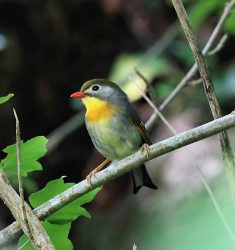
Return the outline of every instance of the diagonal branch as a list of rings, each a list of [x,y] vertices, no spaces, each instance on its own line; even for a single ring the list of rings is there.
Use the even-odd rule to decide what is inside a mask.
[[[1,170],[0,173],[0,197],[4,202],[11,212],[12,214],[19,224],[24,233],[27,235],[35,249],[40,249],[51,250],[55,249],[50,240],[50,239],[37,216],[34,213],[28,204],[24,201],[24,197],[22,181],[21,174],[21,162],[20,139],[20,130],[19,121],[15,110],[13,109],[14,114],[16,121],[16,141],[17,161],[18,173],[19,189],[20,197],[17,193],[13,188],[5,175]]]
[[[140,150],[134,154],[118,162],[113,163],[107,168],[96,174],[95,178],[92,179],[93,187],[94,188],[105,184],[125,173],[141,165],[150,159],[153,159],[157,157],[189,144],[203,139],[220,132],[235,126],[235,111],[233,113],[188,131],[169,138],[158,143],[153,144],[149,148],[149,152],[148,157]],[[90,191],[90,187],[86,180],[84,180],[38,207],[34,211],[37,217],[42,220],[74,200]],[[11,240],[17,237],[20,232],[19,223],[15,222],[0,232],[0,247],[7,244]]]
[[[214,206],[215,210],[221,221],[231,238],[233,242],[234,244],[235,242],[235,236],[228,222],[224,216],[219,204],[216,199],[211,188],[210,187],[205,177],[201,171],[196,158],[195,158],[193,153],[189,148],[185,147],[185,149],[190,157],[192,161],[192,163],[200,178],[212,202]],[[173,135],[177,135],[178,133],[176,130],[167,120],[161,113],[158,109],[146,94],[140,89],[140,91],[142,95],[146,101],[153,109],[158,115],[162,121],[166,126],[173,134]],[[148,86],[149,82],[139,71],[138,71],[137,73],[143,80]]]
[[[21,199],[19,196],[10,184],[7,178],[4,173],[0,170],[0,196],[1,198],[10,210],[12,214],[17,221],[18,227],[22,229],[27,236],[29,237],[28,230],[27,226],[26,226],[24,218],[22,214],[21,203]],[[34,247],[34,249],[40,249],[51,250],[55,249],[52,244],[45,230],[42,226],[40,221],[38,218],[34,213],[28,204],[27,205],[26,201],[24,205],[30,227],[30,231],[32,234],[33,239],[30,239],[32,244]]]
[[[211,35],[204,48],[202,52],[205,55],[209,54],[208,53],[212,48],[220,33],[224,23],[227,19],[231,13],[231,10],[234,8],[235,4],[235,0],[231,0],[225,5],[224,10],[218,22]],[[186,85],[192,78],[197,72],[197,64],[195,63],[182,79],[176,87],[172,92],[164,101],[160,106],[159,109],[161,111],[165,109]],[[158,114],[154,113],[150,118],[147,123],[146,126],[150,128],[156,119]]]
[[[196,61],[199,72],[202,79],[204,88],[209,104],[214,119],[221,117],[221,111],[217,97],[213,86],[207,66],[202,52],[200,48],[199,43],[195,35],[181,0],[171,0],[174,6],[181,24],[186,36]],[[225,166],[226,171],[230,188],[234,200],[235,202],[235,161],[233,153],[227,133],[224,130],[220,135],[220,142],[224,160]],[[235,1],[234,0],[229,3],[234,5]],[[228,8],[228,4],[226,7]]]

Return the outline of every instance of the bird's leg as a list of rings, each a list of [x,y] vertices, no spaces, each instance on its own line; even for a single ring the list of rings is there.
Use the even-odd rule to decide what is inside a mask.
[[[141,151],[147,155],[147,159],[150,160],[149,153],[149,145],[146,143],[144,143],[141,148]]]
[[[102,169],[109,163],[112,162],[108,159],[105,159],[101,164],[90,173],[87,175],[86,179],[89,184],[90,188],[92,188],[91,178],[95,176],[96,172],[97,173]]]

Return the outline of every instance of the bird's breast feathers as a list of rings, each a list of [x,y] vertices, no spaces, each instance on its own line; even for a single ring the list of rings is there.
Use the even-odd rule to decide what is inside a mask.
[[[113,105],[108,102],[107,101],[98,99],[99,98],[91,97],[88,96],[83,99],[83,102],[86,108],[86,119],[92,126],[92,123],[103,122],[108,122],[110,118],[118,112],[118,108],[114,105]]]

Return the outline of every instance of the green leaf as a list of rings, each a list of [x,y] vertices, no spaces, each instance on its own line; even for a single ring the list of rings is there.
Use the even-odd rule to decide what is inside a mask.
[[[76,219],[80,216],[84,216],[88,218],[91,218],[90,213],[84,208],[80,206],[82,205],[91,202],[95,197],[98,192],[99,192],[101,188],[95,188],[97,189],[93,190],[74,201],[62,208],[58,211],[48,217],[47,220],[52,223],[56,223],[63,224],[70,222]],[[71,187],[76,183],[64,183],[64,179],[57,179],[47,183],[47,185],[41,190],[31,195],[30,194],[29,200],[31,205],[35,208],[57,195]]]
[[[2,104],[6,102],[15,95],[11,93],[11,94],[6,95],[8,96],[0,97],[0,104]]]
[[[42,170],[42,166],[37,160],[46,154],[46,143],[49,141],[43,136],[38,136],[29,140],[24,143],[22,140],[21,145],[21,170],[22,176],[27,176],[28,172],[30,172],[38,170]],[[16,144],[14,144],[7,147],[2,151],[8,154],[7,155],[6,158],[1,161],[0,165],[0,169],[2,169],[5,171],[12,173],[17,174],[17,163],[16,148]]]
[[[22,177],[22,180],[25,192],[30,193],[31,193],[35,192],[39,190],[38,184],[37,183],[34,179],[26,177]],[[19,185],[18,176],[19,175],[13,174],[8,172],[7,175],[7,176],[9,179],[12,186],[17,189]]]
[[[68,238],[68,235],[71,227],[71,223],[69,223],[61,225],[52,224],[47,221],[42,222],[42,224],[47,232],[51,240],[54,245],[56,250],[72,250],[73,248],[73,246],[71,242]],[[26,250],[34,250],[34,249],[27,237],[24,235],[22,236],[21,236],[18,242],[18,248],[19,248],[26,243],[26,245],[21,249]],[[28,241],[28,243],[25,242]]]

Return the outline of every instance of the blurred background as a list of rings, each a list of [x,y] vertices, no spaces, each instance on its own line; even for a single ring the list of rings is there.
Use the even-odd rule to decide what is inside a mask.
[[[103,160],[93,147],[84,125],[84,110],[79,100],[74,101],[69,98],[70,94],[79,89],[84,81],[94,78],[108,78],[119,84],[128,93],[143,121],[147,121],[153,112],[152,108],[142,99],[140,93],[134,89],[136,81],[144,88],[143,82],[135,72],[135,67],[150,81],[155,102],[158,107],[177,85],[194,62],[191,52],[179,25],[170,1],[166,0],[56,0],[41,1],[37,0],[0,0],[0,97],[9,93],[16,94],[13,99],[0,107],[0,148],[2,149],[15,142],[15,123],[12,108],[16,109],[20,120],[22,140],[27,140],[40,134],[49,137],[48,153],[41,161],[44,167],[43,171],[34,173],[26,183],[26,190],[28,194],[44,187],[49,180],[67,176],[65,180],[69,182],[79,182]],[[123,176],[105,186],[88,208],[92,215],[92,219],[80,218],[73,223],[69,237],[73,243],[75,249],[124,249],[132,249],[135,242],[137,249],[181,250],[192,249],[234,249],[234,242],[218,216],[212,203],[195,168],[195,162],[207,179],[231,228],[235,233],[235,216],[224,169],[218,136],[215,136],[189,146],[192,156],[186,149],[181,149],[151,161],[147,164],[153,180],[160,188],[156,191],[143,188],[137,195],[133,195],[129,174]],[[206,58],[221,106],[224,115],[234,110],[235,88],[235,17],[234,10],[224,26],[214,48],[224,33],[228,33],[229,37],[219,52]],[[211,115],[202,85],[194,82],[189,82],[163,113],[175,129],[180,132],[212,120]],[[222,0],[184,0],[185,5],[203,48],[221,15],[226,1]],[[156,142],[173,135],[159,119],[150,132],[152,141]],[[4,204],[0,203],[0,225],[1,229],[14,220]],[[228,132],[235,151],[235,129]],[[197,80],[200,76],[196,75],[192,80]],[[0,152],[1,159],[6,155]]]

